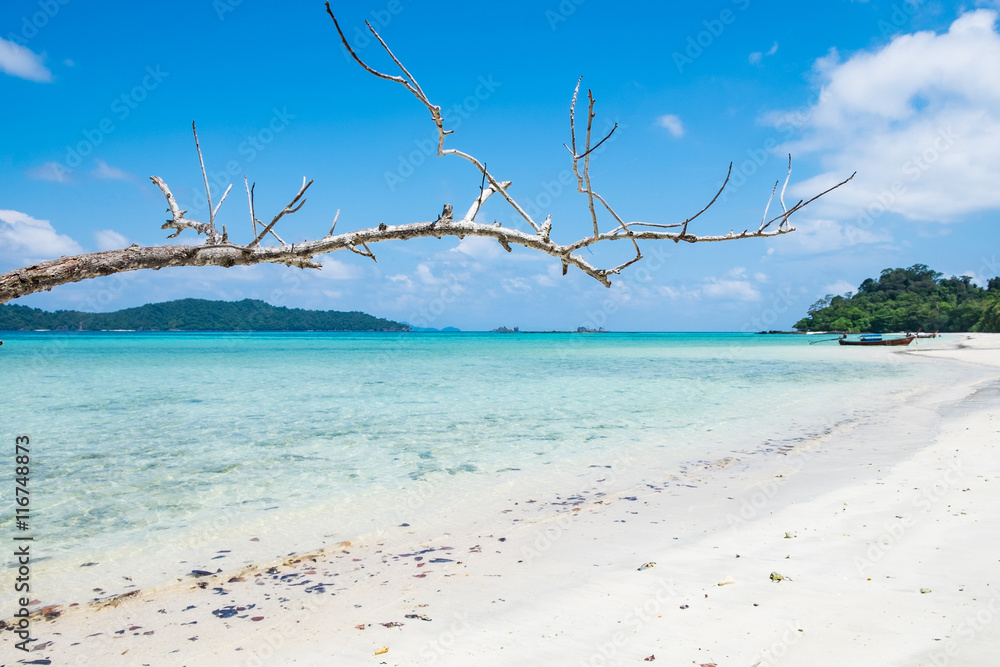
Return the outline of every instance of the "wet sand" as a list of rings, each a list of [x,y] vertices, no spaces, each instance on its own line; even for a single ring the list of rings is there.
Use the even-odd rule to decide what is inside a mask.
[[[852,664],[993,666],[1000,651],[1000,349],[999,335],[975,335],[903,353],[950,359],[971,368],[969,385],[944,387],[900,401],[898,409],[858,423],[831,426],[818,437],[667,471],[648,468],[637,477],[617,473],[622,461],[599,461],[556,488],[518,485],[480,497],[473,507],[439,508],[431,518],[322,550],[240,570],[190,576],[182,581],[91,604],[34,610],[29,654],[15,650],[16,634],[0,632],[4,664],[103,665],[629,665],[655,657],[661,664],[739,666]]]

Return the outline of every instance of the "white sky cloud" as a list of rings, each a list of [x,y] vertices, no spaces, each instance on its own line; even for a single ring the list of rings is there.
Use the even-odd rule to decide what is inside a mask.
[[[826,219],[803,220],[795,221],[796,231],[782,238],[787,239],[782,245],[802,252],[811,253],[830,252],[857,245],[893,242],[891,234],[886,230]]]
[[[136,180],[135,176],[119,168],[108,165],[105,161],[98,159],[94,159],[97,166],[91,173],[95,177],[104,180]]]
[[[455,247],[450,249],[448,252],[457,253],[461,253],[478,260],[492,259],[507,254],[503,247],[494,239],[489,237],[467,236]]]
[[[746,268],[737,266],[721,277],[707,277],[701,283],[694,286],[683,285],[669,286],[659,286],[656,290],[660,295],[672,299],[698,300],[706,298],[715,300],[752,302],[761,300],[762,296],[759,290],[753,285]],[[758,282],[766,282],[767,276],[761,273],[756,273],[753,278]]]
[[[70,237],[56,232],[49,221],[36,219],[29,215],[13,210],[0,210],[0,254],[5,259],[20,262],[38,261],[55,259],[61,256],[83,253],[82,247]]]
[[[856,286],[844,280],[841,280],[835,283],[827,285],[824,288],[826,294],[834,294],[841,295],[849,292],[853,293],[856,289]]]
[[[98,251],[121,249],[130,245],[129,239],[123,235],[113,230],[97,230],[93,234]]]
[[[666,129],[673,137],[678,138],[684,135],[685,131],[681,120],[677,115],[669,114],[661,115],[657,120],[657,125]]]
[[[359,267],[352,265],[327,257],[321,261],[322,269],[314,274],[320,278],[332,280],[353,280],[363,277],[363,271]]]
[[[769,56],[773,55],[777,52],[778,48],[778,43],[775,41],[771,48],[766,52],[753,52],[750,54],[748,59],[751,64],[758,64],[762,61],[765,56]]]
[[[943,35],[928,31],[901,35],[879,50],[860,52],[843,61],[835,51],[814,63],[814,73],[823,87],[820,96],[797,125],[803,130],[803,138],[778,148],[778,153],[818,154],[826,172],[791,188],[793,196],[812,195],[857,170],[855,181],[817,203],[840,216],[875,218],[889,210],[911,219],[952,221],[978,211],[1000,208],[1000,75],[1000,34],[996,32],[997,11],[977,10],[962,14]]]
[[[0,38],[0,70],[10,75],[36,82],[50,82],[52,78],[51,72],[44,66],[42,58],[27,48],[10,41]]]
[[[53,182],[66,183],[70,181],[70,171],[56,162],[46,162],[41,165],[31,168],[26,171],[26,175],[31,179],[49,181]]]

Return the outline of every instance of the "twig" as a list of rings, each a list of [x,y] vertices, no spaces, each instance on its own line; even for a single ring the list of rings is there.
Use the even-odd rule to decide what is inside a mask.
[[[333,235],[334,230],[335,230],[340,213],[340,209],[338,209],[335,215],[332,225],[328,234],[327,235],[328,237]]]
[[[195,121],[192,121],[192,129],[204,181],[208,206],[210,213],[210,220],[209,225],[213,231],[215,231],[214,218],[215,213],[214,213],[209,184],[202,153],[201,151],[197,134]]]
[[[303,185],[297,194],[287,206],[279,212],[267,226],[259,234],[248,247],[255,247],[267,233],[271,231],[274,226],[284,215],[294,213],[301,209],[305,202],[298,203],[308,188],[315,181],[309,180],[307,184],[303,177]]]

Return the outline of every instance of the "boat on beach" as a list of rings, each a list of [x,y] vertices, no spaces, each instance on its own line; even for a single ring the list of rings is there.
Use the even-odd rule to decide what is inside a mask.
[[[859,340],[847,340],[846,332],[838,341],[840,345],[867,346],[905,346],[910,344],[913,340],[917,338],[917,334],[908,335],[901,338],[887,339],[883,339],[881,334],[866,334],[861,336]]]

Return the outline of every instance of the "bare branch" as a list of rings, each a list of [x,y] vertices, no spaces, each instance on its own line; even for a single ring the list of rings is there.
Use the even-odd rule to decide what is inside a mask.
[[[337,209],[329,234],[330,235],[332,235],[336,227],[336,225],[338,221],[341,210]]]
[[[781,191],[780,198],[780,203],[781,203],[783,212],[787,212],[784,199],[784,195],[791,175],[792,169],[792,157],[789,153],[788,160],[788,170],[786,175],[786,179]]]
[[[355,245],[348,245],[348,249],[357,254],[370,258],[377,263],[377,259],[373,253],[363,241],[361,244],[365,251],[358,250]]]
[[[214,227],[214,219],[216,215],[222,204],[228,195],[233,185],[230,183],[224,193],[222,197],[218,203],[215,207],[211,214],[211,223]]]
[[[166,183],[160,178],[153,175],[150,179],[162,191],[167,201],[172,218],[162,225],[160,229],[176,229],[175,233],[167,236],[174,239],[185,229],[193,229],[199,234],[206,234],[208,244],[218,243],[222,241],[222,237],[211,225],[188,219],[184,217],[187,211],[179,209],[175,199]]]
[[[762,220],[758,231],[765,229],[765,223],[767,214],[777,188],[779,181],[776,181],[762,216]]]
[[[286,207],[280,211],[266,227],[259,234],[249,245],[249,247],[257,246],[264,236],[271,231],[276,224],[284,215],[294,213],[301,209],[306,200],[299,201],[303,196],[305,192],[314,181],[309,179],[308,184],[303,177],[303,184],[298,193]]]
[[[209,184],[202,154],[197,134],[195,121],[192,121],[192,129],[203,177],[210,216],[209,226],[213,233],[216,231],[214,221],[215,212],[213,208]]]
[[[492,185],[490,185],[481,191],[480,195],[473,203],[464,217],[463,220],[474,221],[475,217],[478,213],[481,207],[496,191]],[[506,181],[498,184],[502,189],[505,189],[511,185],[511,181]]]
[[[402,84],[428,108],[439,135],[438,156],[455,155],[473,164],[481,176],[480,193],[463,218],[456,221],[448,204],[436,220],[393,226],[381,223],[374,227],[333,235],[340,215],[339,209],[327,236],[317,240],[286,244],[273,229],[284,216],[299,211],[306,201],[304,195],[314,181],[304,179],[298,194],[265,226],[255,216],[254,187],[244,178],[254,238],[247,246],[230,244],[225,226],[221,235],[215,230],[214,219],[231,186],[216,206],[211,205],[208,179],[194,123],[192,127],[209,202],[210,223],[188,220],[162,178],[150,177],[165,196],[171,217],[161,228],[177,230],[167,238],[175,238],[186,228],[208,237],[204,246],[169,245],[145,248],[134,246],[124,249],[61,258],[0,274],[0,303],[62,284],[128,271],[179,266],[245,266],[266,263],[279,263],[302,268],[321,269],[315,257],[345,249],[377,261],[370,244],[405,239],[479,236],[494,239],[509,252],[514,244],[550,255],[558,260],[565,275],[571,265],[609,287],[610,278],[643,258],[638,241],[717,242],[751,238],[770,238],[795,231],[789,221],[792,215],[819,198],[851,181],[855,174],[815,196],[787,208],[783,199],[791,176],[791,162],[780,197],[782,214],[766,220],[778,183],[772,190],[761,225],[756,231],[715,235],[688,234],[688,226],[716,202],[730,180],[733,164],[715,196],[702,210],[680,223],[625,222],[604,197],[593,191],[589,170],[591,155],[614,133],[616,126],[594,145],[593,140],[594,98],[590,90],[586,139],[583,153],[578,153],[574,112],[581,82],[577,82],[570,108],[571,152],[579,192],[587,195],[593,232],[573,243],[561,244],[551,239],[552,219],[550,214],[540,226],[510,194],[511,181],[498,181],[478,159],[461,151],[444,148],[445,137],[451,132],[444,130],[440,107],[432,104],[415,80],[372,27],[368,26],[404,77],[381,73],[363,62],[350,45],[327,4],[327,9],[347,50],[364,69],[376,76]],[[498,223],[476,223],[477,215],[488,198],[498,192],[534,231],[524,231]],[[600,243],[627,240],[636,252],[630,259],[610,269],[598,268],[578,252]],[[616,221],[615,229],[600,233],[595,202],[599,202]],[[263,246],[259,244],[270,233],[281,245]]]
[[[722,185],[716,194],[708,204],[700,211],[686,220],[680,223],[663,224],[639,222],[630,222],[627,226],[640,226],[656,228],[671,228],[682,227],[682,231],[681,236],[686,235],[687,225],[708,210],[716,201],[723,191],[730,180],[733,163],[730,163],[727,175]]]
[[[249,186],[247,177],[245,173],[244,179],[248,202],[249,211],[251,219],[254,238],[257,234],[257,221],[254,210],[253,193],[251,187]]]

